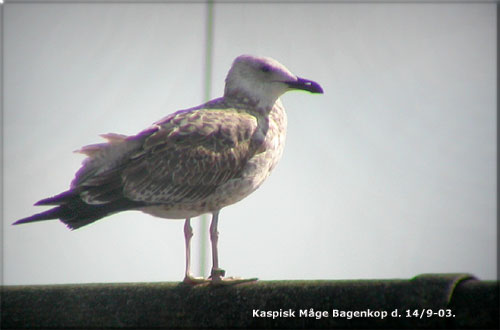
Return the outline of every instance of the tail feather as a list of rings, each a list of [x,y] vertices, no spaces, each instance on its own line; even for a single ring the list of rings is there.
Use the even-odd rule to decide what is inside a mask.
[[[137,202],[126,199],[125,198],[104,204],[88,204],[81,200],[79,196],[74,193],[72,197],[62,194],[39,201],[36,205],[50,205],[56,204],[56,197],[60,196],[59,203],[63,204],[48,210],[17,221],[12,224],[15,225],[34,222],[48,220],[58,219],[65,223],[67,227],[73,230],[82,227],[111,214],[140,207],[146,205],[142,202]]]

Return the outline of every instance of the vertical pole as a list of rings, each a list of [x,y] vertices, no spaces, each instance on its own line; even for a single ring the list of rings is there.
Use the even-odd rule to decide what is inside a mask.
[[[214,4],[213,0],[208,0],[206,9],[205,42],[205,57],[204,98],[204,102],[210,100],[211,96],[212,66],[213,64],[212,58],[213,48],[213,30]],[[207,258],[208,234],[208,217],[206,214],[201,216],[199,230],[199,240],[200,252],[199,256],[200,260],[199,267],[199,274],[204,277],[207,277],[207,264],[208,256]]]

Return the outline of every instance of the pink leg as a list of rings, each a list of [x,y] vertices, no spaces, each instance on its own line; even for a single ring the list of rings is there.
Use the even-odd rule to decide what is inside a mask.
[[[190,245],[191,239],[193,235],[193,231],[191,226],[190,223],[190,218],[186,218],[184,226],[185,246],[186,253],[186,257],[185,278],[187,278],[191,276],[190,267],[190,256],[191,252],[190,249]]]
[[[190,247],[191,239],[193,236],[193,231],[190,222],[190,218],[186,218],[184,226],[185,245],[186,253],[186,263],[184,283],[189,284],[197,284],[206,283],[208,280],[201,278],[194,277],[191,273],[190,268],[190,258],[191,252]]]
[[[217,227],[218,225],[218,219],[219,211],[213,212],[212,221],[210,227],[210,236],[212,247],[212,256],[213,264],[211,274],[212,281],[221,281],[225,274],[225,270],[219,268],[218,251],[218,237],[219,235]]]

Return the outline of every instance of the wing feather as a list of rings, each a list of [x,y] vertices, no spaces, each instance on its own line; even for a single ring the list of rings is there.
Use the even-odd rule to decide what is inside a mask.
[[[82,200],[89,204],[103,204],[126,198],[133,201],[151,204],[171,204],[180,202],[187,203],[202,200],[231,179],[239,177],[246,163],[258,149],[253,138],[258,130],[258,119],[246,112],[233,109],[195,109],[190,111],[180,111],[171,115],[135,136],[128,137],[115,134],[103,135],[109,142],[85,147],[80,150],[89,156],[84,162],[72,183],[72,188],[78,190]]]
[[[216,110],[206,110],[202,109],[189,113],[183,113],[162,124],[157,131],[150,135],[144,143],[141,156],[129,161],[122,173],[124,184],[124,193],[130,199],[152,203],[163,203],[192,202],[205,198],[221,185],[240,175],[246,163],[255,151],[252,142],[252,137],[257,129],[257,119],[249,114],[232,109]]]

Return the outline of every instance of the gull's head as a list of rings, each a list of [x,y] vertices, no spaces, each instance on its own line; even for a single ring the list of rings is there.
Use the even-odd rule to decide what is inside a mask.
[[[286,92],[292,90],[304,90],[313,93],[323,93],[322,88],[316,82],[298,77],[292,73],[283,65],[271,58],[246,55],[241,55],[235,59],[231,68],[226,78],[226,82],[224,96],[242,99],[247,99],[254,103],[260,108],[268,109],[271,108],[279,97]]]

